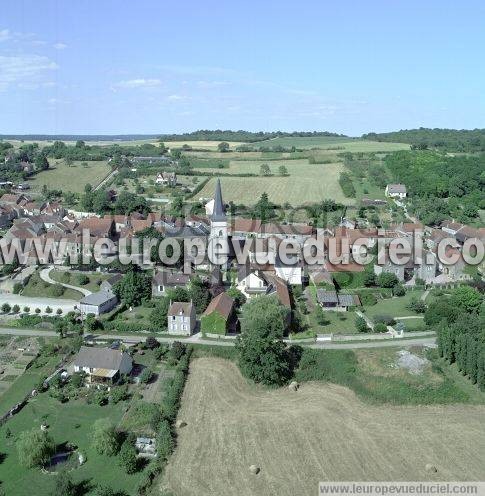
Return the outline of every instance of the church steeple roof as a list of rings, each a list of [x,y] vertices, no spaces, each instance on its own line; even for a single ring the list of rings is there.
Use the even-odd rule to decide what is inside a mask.
[[[222,198],[220,179],[218,177],[216,184],[213,213],[211,219],[213,221],[225,221],[226,219],[224,204]]]

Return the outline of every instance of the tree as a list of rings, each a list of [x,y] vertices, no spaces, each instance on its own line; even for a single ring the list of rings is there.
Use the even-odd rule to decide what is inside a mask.
[[[281,176],[287,176],[288,174],[288,170],[286,166],[282,165],[278,168],[279,174]]]
[[[98,419],[94,422],[93,445],[94,449],[100,454],[104,454],[108,456],[113,456],[119,450],[119,443],[118,436],[113,425],[108,418],[103,419]]]
[[[365,268],[363,276],[363,283],[366,287],[370,287],[375,285],[376,283],[376,277],[372,265],[367,265]]]
[[[149,317],[150,323],[155,327],[161,331],[167,330],[167,315],[170,303],[169,298],[162,298],[156,306],[152,310]]]
[[[54,492],[54,496],[76,496],[77,492],[77,488],[75,484],[74,484],[70,475],[64,468],[57,474],[56,478],[56,482]]]
[[[283,340],[283,336],[286,326],[287,310],[275,298],[262,296],[252,300],[243,307],[242,334],[237,338],[236,347],[238,354],[238,361],[242,374],[256,382],[260,382],[268,385],[275,384],[281,385],[287,381],[291,375],[291,360]]]
[[[18,314],[20,311],[20,306],[17,304],[15,304],[14,306],[13,304],[12,311],[14,314]]]
[[[451,301],[452,305],[455,305],[467,312],[477,312],[481,305],[483,300],[483,298],[477,289],[470,286],[462,286],[454,290],[451,297]]]
[[[235,287],[233,286],[227,290],[227,293],[235,302],[236,307],[240,307],[245,304],[247,299],[245,295]]]
[[[128,397],[128,389],[126,385],[124,385],[120,386],[112,387],[110,393],[110,399],[112,403],[116,404],[127,399]]]
[[[4,303],[3,305],[2,303],[1,309],[3,313],[10,313],[11,309],[11,307],[8,303]]]
[[[141,383],[144,384],[148,384],[151,380],[153,376],[153,373],[151,369],[147,367],[142,371],[142,372],[139,377]]]
[[[30,313],[30,307],[26,306],[23,307],[23,312],[26,313]]]
[[[377,276],[376,281],[379,286],[385,288],[392,288],[398,284],[400,282],[395,274],[386,272],[383,272]]]
[[[48,462],[55,451],[55,443],[48,433],[37,428],[33,428],[32,430],[21,432],[17,441],[17,449],[20,462],[22,465],[29,468],[45,464]]]
[[[35,159],[35,169],[38,170],[47,170],[49,167],[49,163],[46,157],[43,153],[39,153]]]
[[[393,288],[393,295],[399,297],[401,297],[405,295],[406,294],[406,290],[404,286],[401,284],[396,284]]]
[[[424,313],[426,310],[426,305],[424,301],[413,296],[407,306],[407,308],[417,313]]]
[[[119,462],[121,466],[125,469],[126,473],[131,474],[135,473],[138,469],[138,465],[137,454],[135,448],[130,440],[126,440],[123,444],[120,450],[119,457]]]
[[[146,274],[139,271],[132,266],[119,282],[116,283],[113,289],[117,297],[124,303],[129,306],[137,306],[143,301],[148,301],[151,297],[151,278]]]
[[[157,436],[156,440],[157,452],[161,460],[165,460],[169,457],[173,450],[174,445],[173,440],[170,423],[164,418],[159,424]]]
[[[115,496],[120,493],[115,493],[115,491],[109,487],[107,486],[97,486],[95,492],[95,496]]]
[[[210,299],[210,295],[209,290],[204,283],[200,278],[197,276],[191,281],[188,292],[189,296],[195,306],[196,310],[198,314],[203,312],[206,308],[209,303]]]
[[[225,142],[222,142],[218,144],[218,151],[221,152],[227,152],[230,150],[230,146],[229,143]]]
[[[83,274],[79,274],[77,278],[78,284],[82,286],[87,285],[90,281],[89,277],[87,275]]]
[[[260,175],[265,176],[269,176],[271,175],[271,171],[268,165],[269,164],[262,164],[260,167]]]
[[[355,320],[355,325],[358,332],[369,332],[370,329],[369,328],[366,321],[363,317],[359,316],[357,316]]]

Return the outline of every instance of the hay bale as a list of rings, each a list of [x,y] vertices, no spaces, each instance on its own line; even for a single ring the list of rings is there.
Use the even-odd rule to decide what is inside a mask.
[[[293,381],[289,384],[288,388],[293,391],[297,391],[299,387],[299,386],[298,382],[294,381]]]
[[[255,475],[259,474],[260,470],[261,470],[260,467],[259,467],[255,465],[251,465],[249,468],[250,472]]]
[[[181,420],[177,420],[176,423],[176,428],[182,428],[186,426],[188,424],[185,421]]]
[[[433,465],[429,463],[425,465],[425,468],[426,472],[431,473],[435,473],[437,472],[437,468]]]

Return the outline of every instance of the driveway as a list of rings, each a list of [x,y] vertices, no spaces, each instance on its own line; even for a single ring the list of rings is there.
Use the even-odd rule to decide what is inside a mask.
[[[60,308],[64,314],[74,310],[78,306],[78,302],[74,300],[56,298],[40,297],[29,297],[20,295],[3,293],[5,294],[0,294],[0,306],[7,302],[10,306],[19,305],[21,310],[26,306],[30,308],[30,312],[33,313],[36,308],[40,309],[42,313],[45,313],[45,309],[49,307],[53,310],[52,314],[55,314],[56,310]]]
[[[66,288],[72,289],[81,293],[85,296],[92,294],[92,292],[79,286],[75,286],[53,280],[50,276],[50,271],[53,270],[53,267],[49,267],[42,269],[39,273],[40,278],[44,281],[50,284],[59,284]]]

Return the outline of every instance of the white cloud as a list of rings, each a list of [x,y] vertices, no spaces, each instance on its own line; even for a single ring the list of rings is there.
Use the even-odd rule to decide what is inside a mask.
[[[46,72],[57,69],[58,65],[45,56],[33,55],[0,56],[0,90],[4,90],[11,85],[23,85],[24,87],[33,86],[44,81],[41,80]]]
[[[66,48],[67,48],[68,45],[64,43],[60,42],[53,44],[53,47],[58,50],[62,50]]]
[[[9,29],[2,29],[4,30],[0,30],[0,42],[3,42],[8,40],[12,37],[11,36]]]
[[[153,79],[137,78],[139,79],[134,79],[121,81],[113,85],[118,88],[143,88],[159,86],[162,82],[158,79],[152,78]]]

